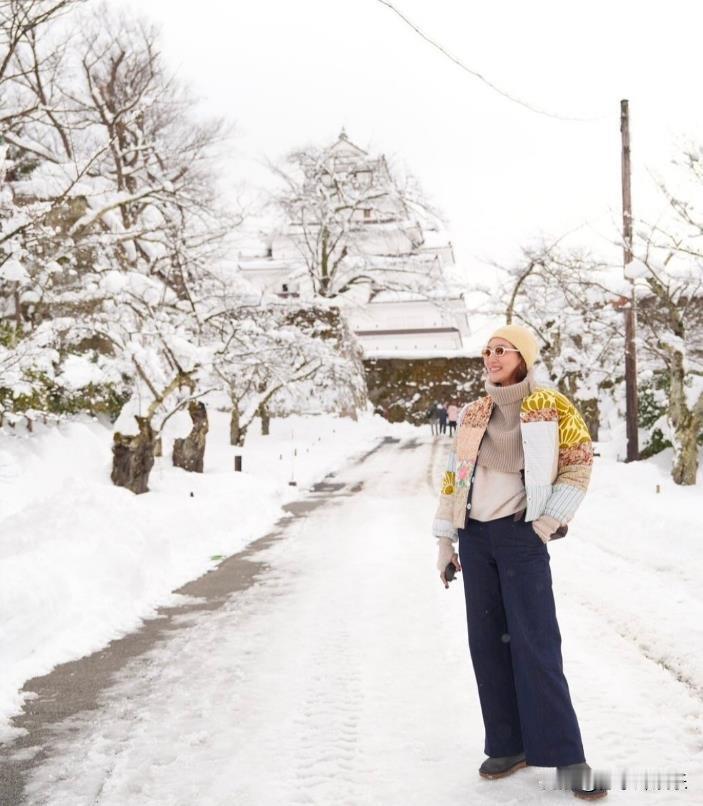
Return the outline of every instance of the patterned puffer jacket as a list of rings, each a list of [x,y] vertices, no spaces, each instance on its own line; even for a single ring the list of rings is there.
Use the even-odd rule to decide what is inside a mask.
[[[525,521],[534,521],[542,515],[549,515],[564,524],[571,520],[584,497],[590,480],[593,458],[592,441],[587,427],[580,413],[566,396],[554,389],[543,388],[534,390],[523,398],[520,410],[520,427],[524,456],[524,475],[527,503]],[[486,395],[463,407],[459,413],[457,428],[442,481],[439,501],[432,528],[433,536],[457,539],[457,529],[464,527],[479,447],[495,404],[490,396]]]

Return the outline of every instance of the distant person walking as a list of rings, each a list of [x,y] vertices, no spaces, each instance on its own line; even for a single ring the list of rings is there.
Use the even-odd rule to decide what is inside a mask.
[[[455,432],[459,410],[457,406],[453,403],[448,406],[447,412],[448,416],[449,434],[451,437]]]
[[[438,403],[434,403],[427,412],[426,419],[429,420],[432,435],[439,435],[439,410],[440,404]]]
[[[439,422],[439,430],[440,434],[446,434],[448,415],[446,404],[439,404],[438,410]]]

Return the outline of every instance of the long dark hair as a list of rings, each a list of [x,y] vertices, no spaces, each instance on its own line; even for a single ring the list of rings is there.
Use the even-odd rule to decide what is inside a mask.
[[[502,383],[501,386],[510,385],[521,382],[523,380],[527,377],[528,371],[524,358],[521,355],[520,361],[513,373],[506,382]]]
[[[520,362],[513,373],[511,383],[518,383],[524,380],[528,373],[528,371],[525,360],[521,354],[520,358]]]

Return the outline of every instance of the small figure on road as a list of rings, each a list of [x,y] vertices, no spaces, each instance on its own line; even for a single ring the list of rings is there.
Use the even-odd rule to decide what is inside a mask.
[[[444,404],[439,404],[438,414],[439,418],[439,430],[440,434],[446,434],[448,415],[447,410],[446,403],[442,403]]]
[[[445,571],[450,564],[463,576],[471,662],[476,678],[485,731],[485,759],[478,771],[483,778],[502,778],[525,766],[557,767],[557,776],[578,798],[593,799],[607,795],[608,790],[586,763],[580,730],[562,665],[561,640],[552,587],[548,542],[563,537],[589,485],[593,458],[592,440],[582,416],[566,395],[536,382],[532,369],[540,351],[534,333],[521,325],[497,328],[483,350],[486,395],[462,407],[444,475],[432,531],[438,542],[437,566],[443,586],[448,587]]]
[[[448,422],[449,430],[449,435],[453,436],[456,430],[457,418],[459,410],[457,406],[452,402],[447,409]]]
[[[427,413],[426,417],[429,421],[432,435],[439,435],[439,417],[440,403],[434,403],[430,408]]]

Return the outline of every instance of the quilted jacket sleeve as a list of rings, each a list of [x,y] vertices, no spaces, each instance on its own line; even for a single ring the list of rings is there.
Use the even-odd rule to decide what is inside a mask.
[[[453,524],[453,515],[454,495],[456,479],[456,452],[458,432],[467,406],[463,406],[457,418],[457,426],[447,458],[440,485],[439,500],[432,526],[432,532],[435,538],[448,537],[454,541],[458,540],[458,531]]]
[[[563,524],[571,520],[584,497],[590,481],[593,459],[593,446],[588,428],[582,416],[572,402],[566,396],[556,392],[556,402],[558,415],[559,441],[558,472],[553,484],[552,492],[545,506],[543,514],[554,518]]]

